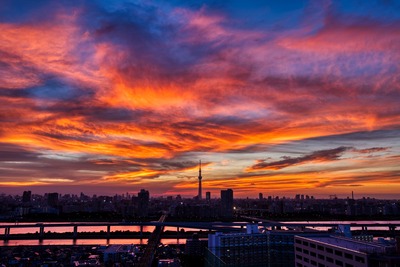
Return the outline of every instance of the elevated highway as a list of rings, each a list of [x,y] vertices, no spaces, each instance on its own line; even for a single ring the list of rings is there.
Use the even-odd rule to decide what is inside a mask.
[[[152,234],[148,240],[148,243],[143,255],[138,264],[139,267],[151,267],[154,260],[154,258],[155,252],[160,241],[161,235],[164,229],[164,225],[160,225],[155,227],[155,229]],[[164,214],[160,218],[158,222],[163,223],[168,215]]]

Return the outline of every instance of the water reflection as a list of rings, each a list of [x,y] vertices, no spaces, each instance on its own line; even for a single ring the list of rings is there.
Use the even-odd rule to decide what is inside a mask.
[[[94,245],[92,246],[101,245],[125,244],[133,244],[140,245],[147,244],[147,239],[78,239],[74,240],[68,239],[46,239],[42,240],[16,240],[2,241],[0,242],[1,246],[25,246],[48,245]],[[175,239],[171,239],[175,241],[175,243],[169,243],[172,244],[177,244]]]

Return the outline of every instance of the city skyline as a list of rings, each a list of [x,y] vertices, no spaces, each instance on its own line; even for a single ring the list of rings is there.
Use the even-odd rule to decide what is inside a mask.
[[[200,196],[208,191],[213,196],[228,188],[235,192],[235,197],[280,196],[309,195],[326,198],[330,195],[351,196],[352,190],[357,197],[400,198],[400,180],[400,5],[394,1],[288,1],[284,4],[273,1],[267,4],[262,1],[232,1],[228,3],[215,1],[93,1],[85,2],[4,0],[0,9],[0,193],[20,194],[27,189],[35,193],[57,192],[62,193],[109,195],[137,192],[144,187],[152,196],[165,195]],[[202,192],[198,189],[200,179],[202,184]],[[203,165],[199,174],[199,159]]]

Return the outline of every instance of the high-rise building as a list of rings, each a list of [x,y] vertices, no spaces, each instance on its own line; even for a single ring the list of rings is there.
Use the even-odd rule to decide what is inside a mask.
[[[263,200],[263,193],[259,193],[259,199],[260,201]]]
[[[55,208],[58,206],[58,195],[59,197],[58,193],[48,193],[47,196],[47,202],[48,206]]]
[[[226,190],[221,190],[221,216],[224,217],[229,217],[227,218],[233,217],[233,191],[232,189],[228,189]]]
[[[138,194],[138,207],[137,211],[138,215],[142,217],[146,217],[148,215],[149,203],[149,191],[146,190],[142,188]]]
[[[198,199],[201,200],[202,200],[202,182],[201,167],[201,159],[199,162],[199,172],[198,179],[199,183],[198,188]]]
[[[211,193],[210,192],[206,192],[206,200],[208,203],[211,199]]]
[[[27,203],[31,202],[31,191],[24,191],[23,194],[22,199],[23,203]]]
[[[246,233],[220,233],[210,234],[208,238],[208,248],[206,251],[205,266],[209,267],[224,266],[259,267],[294,267],[294,251],[293,247],[294,233],[288,232],[275,232],[271,231],[262,233],[258,232],[258,225],[254,225],[248,224]]]

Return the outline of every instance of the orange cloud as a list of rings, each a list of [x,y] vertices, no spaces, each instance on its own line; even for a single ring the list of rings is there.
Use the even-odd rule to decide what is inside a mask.
[[[243,27],[227,13],[204,7],[197,10],[180,7],[164,14],[160,8],[156,16],[152,12],[144,19],[139,11],[134,20],[116,18],[102,9],[93,11],[95,16],[82,6],[70,12],[59,7],[46,19],[30,22],[1,22],[0,27],[0,142],[22,148],[27,152],[36,152],[32,160],[57,153],[76,155],[83,164],[69,164],[73,172],[44,182],[55,184],[77,179],[82,183],[104,177],[100,183],[147,184],[157,188],[156,179],[164,181],[171,187],[164,192],[189,192],[194,189],[192,164],[169,169],[162,164],[168,161],[187,161],[205,154],[213,159],[225,155],[236,159],[242,156],[247,163],[233,175],[234,188],[243,194],[260,190],[296,189],[315,190],[322,188],[358,185],[372,189],[373,179],[366,179],[360,182],[350,180],[348,174],[360,176],[350,170],[375,174],[384,181],[397,170],[387,156],[398,154],[398,146],[385,151],[378,148],[388,146],[385,133],[398,130],[400,115],[398,107],[399,92],[398,51],[396,44],[400,37],[396,24],[365,22],[341,22],[327,18],[321,28],[307,27],[277,30],[272,27]],[[331,150],[317,147],[308,152],[301,146],[283,159],[259,162],[246,169],[255,160],[268,156],[269,148],[305,142],[311,139],[330,140],[336,136],[343,137],[334,147],[354,147],[353,151],[341,150],[329,155],[321,155],[316,152]],[[369,146],[349,144],[350,134],[380,133]],[[216,178],[203,182],[215,190],[224,186],[223,178],[232,178],[216,166]],[[330,169],[322,175],[315,170],[310,181],[303,168],[317,167]],[[363,160],[371,156],[381,159],[373,162]],[[48,177],[41,168],[35,176]],[[378,169],[362,169],[372,165]],[[271,169],[280,174],[271,176]],[[12,169],[13,178],[18,170]],[[346,176],[338,171],[348,171]]]

